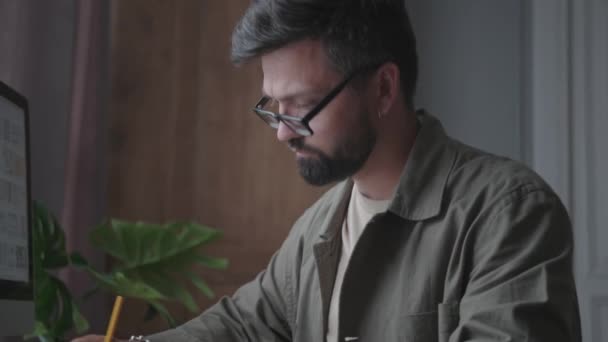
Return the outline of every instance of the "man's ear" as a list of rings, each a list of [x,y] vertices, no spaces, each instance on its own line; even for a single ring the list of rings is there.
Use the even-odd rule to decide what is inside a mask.
[[[377,111],[380,118],[386,115],[389,111],[398,97],[400,89],[400,71],[397,65],[392,62],[387,62],[378,69],[376,75],[376,84],[378,103]]]

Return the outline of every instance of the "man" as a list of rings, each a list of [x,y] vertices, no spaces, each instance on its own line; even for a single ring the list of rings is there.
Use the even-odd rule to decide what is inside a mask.
[[[253,112],[277,131],[277,139],[293,149],[299,173],[311,184],[320,185],[340,181],[299,218],[282,246],[257,278],[194,319],[177,328],[147,337],[152,341],[466,341],[580,341],[577,298],[572,273],[572,232],[568,216],[557,196],[538,176],[519,163],[478,151],[447,137],[438,120],[424,111],[413,111],[413,97],[417,75],[415,40],[402,0],[255,0],[234,31],[232,57],[237,64],[260,58],[264,76],[263,95]]]

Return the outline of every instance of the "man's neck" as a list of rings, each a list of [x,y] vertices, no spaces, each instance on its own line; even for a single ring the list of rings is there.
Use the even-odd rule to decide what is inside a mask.
[[[412,120],[406,124],[402,122],[398,125],[389,125],[383,133],[383,136],[379,136],[376,145],[362,169],[352,177],[360,192],[365,196],[371,199],[378,200],[388,200],[393,196],[415,140],[417,129],[415,114],[412,114]]]

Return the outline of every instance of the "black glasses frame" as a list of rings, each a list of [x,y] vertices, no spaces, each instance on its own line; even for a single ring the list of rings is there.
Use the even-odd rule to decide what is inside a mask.
[[[375,69],[377,65],[372,67],[359,69],[356,71],[351,73],[341,82],[335,87],[313,108],[305,115],[302,117],[297,117],[289,115],[275,113],[271,111],[265,110],[262,108],[272,99],[267,96],[263,96],[258,102],[252,110],[259,117],[270,126],[273,128],[278,129],[280,123],[282,122],[289,128],[297,134],[304,136],[310,136],[314,134],[313,130],[309,127],[309,122],[329,104],[345,87],[355,75],[364,70]]]

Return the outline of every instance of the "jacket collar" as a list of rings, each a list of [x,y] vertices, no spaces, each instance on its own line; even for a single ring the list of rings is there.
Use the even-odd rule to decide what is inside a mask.
[[[407,220],[418,221],[432,218],[440,213],[446,184],[456,155],[451,143],[451,139],[446,134],[439,120],[425,111],[421,110],[417,112],[417,119],[420,127],[413,146],[401,176],[394,196],[388,210],[393,213]],[[326,216],[321,235],[322,239],[332,240],[340,230],[353,187],[353,182],[350,178],[336,185],[329,210],[330,215]]]
[[[330,199],[330,207],[328,211],[329,215],[326,215],[323,224],[322,222],[321,237],[324,240],[340,240],[334,238],[340,230],[345,216],[354,183],[351,178],[349,178],[337,184],[332,190],[332,195]],[[333,248],[337,246],[332,246]]]
[[[416,221],[429,219],[439,214],[448,177],[455,159],[455,151],[452,147],[451,140],[446,134],[439,120],[422,110],[416,113],[420,128],[403,171],[394,197],[389,207],[390,211],[406,219]]]

